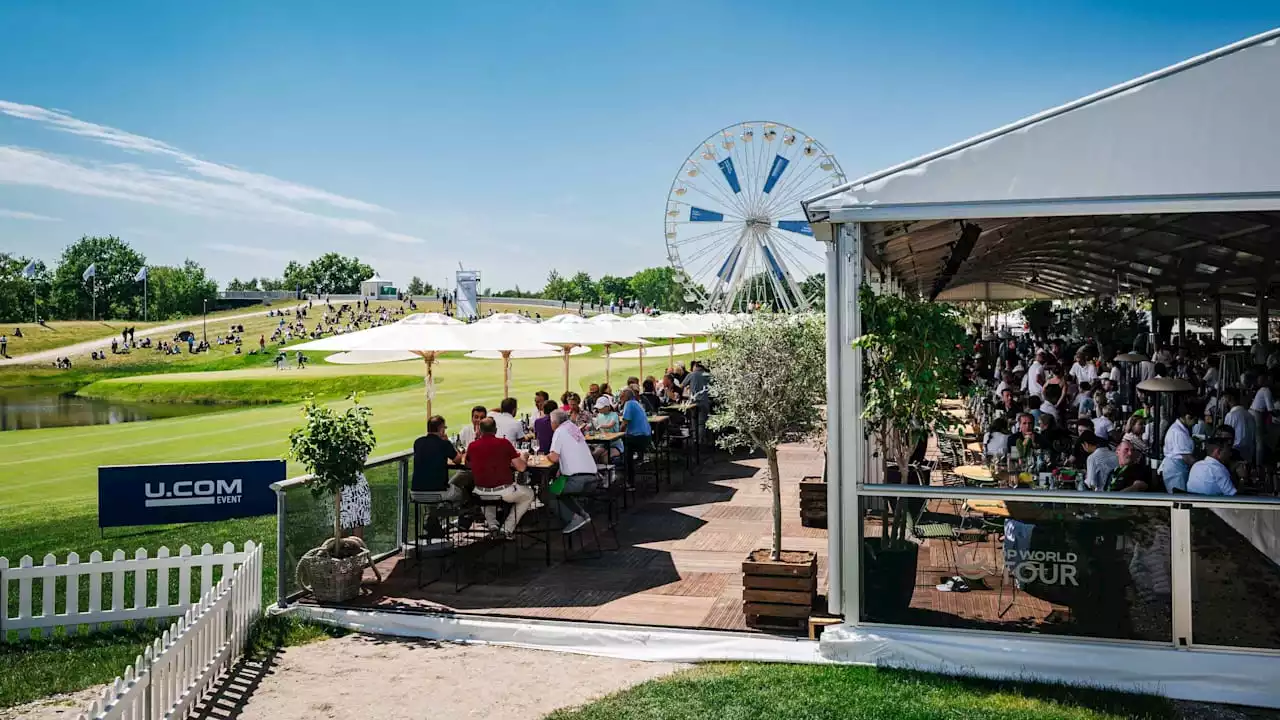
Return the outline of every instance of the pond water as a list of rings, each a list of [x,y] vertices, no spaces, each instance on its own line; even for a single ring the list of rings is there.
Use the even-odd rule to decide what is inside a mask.
[[[184,403],[132,403],[75,396],[73,388],[0,388],[0,431],[72,426],[85,426],[124,423],[221,411],[234,406],[228,405],[207,405]]]

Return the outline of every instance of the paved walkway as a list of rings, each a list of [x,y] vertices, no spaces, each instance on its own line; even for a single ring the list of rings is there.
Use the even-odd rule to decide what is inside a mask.
[[[112,338],[119,336],[118,333],[92,340],[36,352],[7,359],[0,358],[0,367],[12,365],[23,365],[53,363],[57,358],[65,356],[72,357],[108,347]],[[138,330],[136,334],[139,338],[164,334],[200,325],[203,319],[197,318]],[[271,309],[227,316],[218,316],[215,321],[222,325],[232,321],[267,315]]]

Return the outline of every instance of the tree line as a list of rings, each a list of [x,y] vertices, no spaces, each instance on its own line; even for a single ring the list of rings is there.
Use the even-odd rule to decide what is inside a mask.
[[[157,320],[197,314],[202,311],[204,301],[217,299],[218,284],[202,266],[189,259],[176,266],[148,265],[145,256],[117,237],[91,237],[85,236],[69,245],[51,266],[42,260],[0,252],[0,322],[32,322],[37,316],[41,319],[88,319],[96,313],[97,318],[140,320],[144,315],[143,289],[147,288],[146,317]],[[145,267],[145,284],[141,277]]]
[[[144,255],[116,236],[85,237],[71,243],[51,265],[38,259],[0,252],[0,323],[31,322],[38,312],[40,319],[89,319],[94,313],[96,292],[96,317],[128,320],[143,319],[143,284],[139,272],[146,267],[146,318],[162,320],[201,313],[204,301],[217,299],[218,283],[196,261],[188,260],[177,266],[148,265]],[[484,296],[511,298],[536,298],[604,306],[621,301],[670,311],[688,309],[690,304],[671,267],[646,268],[629,276],[605,275],[596,280],[583,270],[568,276],[552,269],[542,289],[483,289]],[[306,262],[289,261],[281,275],[231,279],[225,286],[227,291],[277,291],[340,295],[359,293],[361,282],[374,275],[374,268],[356,258],[331,252]],[[414,275],[401,290],[414,296],[433,295],[438,289]],[[93,278],[85,278],[91,264],[95,270]]]

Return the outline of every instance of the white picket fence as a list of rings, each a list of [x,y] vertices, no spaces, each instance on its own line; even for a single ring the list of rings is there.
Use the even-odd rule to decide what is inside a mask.
[[[55,627],[67,627],[70,633],[83,626],[96,630],[102,622],[118,626],[120,622],[181,616],[191,608],[192,572],[199,573],[200,596],[206,596],[213,585],[214,569],[221,567],[221,578],[230,576],[235,567],[245,562],[253,546],[250,542],[240,552],[228,541],[217,554],[211,544],[205,544],[197,556],[184,544],[173,557],[167,547],[160,547],[154,558],[149,558],[146,549],[138,548],[130,560],[122,549],[114,551],[112,558],[104,561],[101,553],[96,551],[82,564],[77,553],[70,553],[62,565],[53,554],[45,555],[42,565],[36,566],[30,556],[23,556],[16,567],[11,567],[8,559],[0,556],[0,644],[6,642],[12,630],[21,638],[29,637],[32,629],[40,628],[46,635]],[[33,580],[41,578],[41,602],[39,615],[32,611]],[[17,615],[10,616],[8,597],[12,581],[18,585]],[[133,603],[126,607],[126,575],[133,576]],[[103,607],[103,577],[110,577],[110,606]],[[177,571],[177,602],[173,602],[170,578],[171,570]],[[87,607],[81,607],[83,581],[88,583]],[[64,612],[57,613],[55,607],[60,599]],[[63,584],[63,593],[58,592],[58,584]]]
[[[77,720],[174,720],[185,717],[218,679],[242,655],[252,626],[262,611],[262,550],[250,542],[245,545],[244,558],[238,568],[223,575],[218,584],[202,594],[201,599],[144,651],[126,671],[105,689],[100,700],[95,700]]]

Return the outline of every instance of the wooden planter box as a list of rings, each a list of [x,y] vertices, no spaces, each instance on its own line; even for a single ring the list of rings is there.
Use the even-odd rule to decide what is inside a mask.
[[[801,480],[799,490],[799,499],[801,523],[804,527],[827,529],[827,485],[825,479],[821,476],[806,476]]]
[[[817,590],[817,558],[815,553],[807,551],[783,551],[781,561],[769,560],[769,550],[754,550],[743,563],[743,608],[747,625],[752,628],[804,632],[815,601]]]

